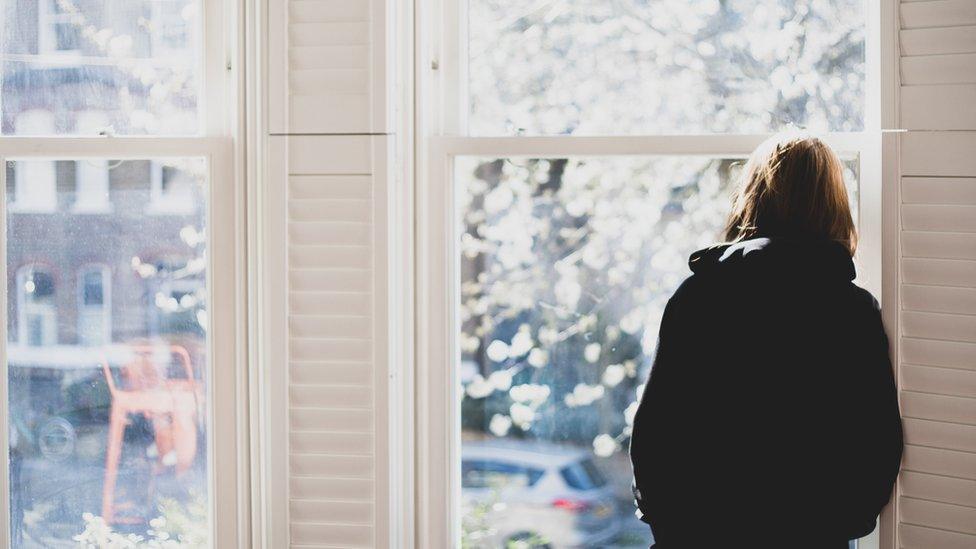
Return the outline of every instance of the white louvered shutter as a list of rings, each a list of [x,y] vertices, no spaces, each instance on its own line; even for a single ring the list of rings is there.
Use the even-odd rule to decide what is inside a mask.
[[[934,0],[901,3],[900,62],[901,66],[900,123],[909,131],[901,136],[901,244],[900,277],[901,300],[899,373],[906,446],[897,504],[899,548],[976,548],[976,0]]]
[[[270,206],[264,205],[269,214],[269,258],[277,256],[284,265],[279,286],[267,288],[266,303],[279,304],[278,317],[284,326],[278,336],[282,356],[269,358],[269,465],[270,546],[314,548],[366,548],[390,546],[387,322],[388,188],[390,179],[388,109],[386,3],[374,0],[269,0],[268,117]],[[287,412],[275,411],[276,403]]]

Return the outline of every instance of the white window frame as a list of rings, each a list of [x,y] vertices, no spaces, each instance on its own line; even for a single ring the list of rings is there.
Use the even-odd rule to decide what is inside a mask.
[[[460,327],[456,312],[459,293],[459,256],[453,162],[457,156],[516,158],[609,157],[679,155],[714,157],[745,157],[771,134],[647,135],[595,137],[573,136],[530,136],[466,137],[466,23],[466,0],[434,0],[418,11],[414,45],[416,53],[414,80],[416,129],[415,140],[416,218],[416,350],[415,354],[416,434],[416,547],[459,547],[460,536],[456,502],[460,502],[460,405],[456,393],[460,385],[455,367],[461,355],[455,340]],[[865,119],[863,132],[831,132],[821,135],[842,156],[857,156],[860,166],[858,197],[859,247],[857,256],[858,282],[882,299],[882,147],[888,155],[892,140],[883,136],[882,121],[890,123],[891,68],[888,63],[893,8],[866,1],[866,42]],[[879,528],[858,543],[861,549],[877,549],[885,520],[884,514]],[[790,540],[783,540],[783,547],[790,547]],[[885,264],[891,263],[886,251]]]
[[[78,270],[76,280],[76,332],[79,345],[83,345],[81,341],[84,322],[91,310],[98,309],[101,317],[101,323],[102,341],[100,345],[106,345],[111,343],[112,325],[112,280],[110,267],[103,264],[85,264]],[[102,303],[98,307],[90,306],[85,303],[85,289],[86,284],[85,277],[91,273],[99,273],[101,281]]]
[[[94,136],[36,137],[0,135],[0,161],[35,160],[148,160],[164,158],[204,158],[207,165],[207,277],[208,301],[206,415],[208,419],[208,479],[210,542],[211,547],[244,547],[250,542],[250,521],[247,400],[246,293],[245,239],[247,221],[244,208],[245,192],[240,157],[242,148],[233,137],[242,130],[243,76],[233,69],[244,44],[237,34],[242,26],[243,6],[224,0],[201,0],[201,29],[206,29],[199,41],[201,71],[198,104],[199,136]],[[0,454],[0,545],[7,545],[10,535],[9,453],[3,450]],[[8,425],[7,321],[0,323],[0,425]],[[6,257],[7,208],[0,207],[0,255]],[[0,205],[6,202],[6,169],[0,172]],[[0,448],[8,448],[8,430],[0,427]],[[7,311],[7,292],[0,296],[0,310]],[[6,260],[0,262],[0,278],[7,279]]]

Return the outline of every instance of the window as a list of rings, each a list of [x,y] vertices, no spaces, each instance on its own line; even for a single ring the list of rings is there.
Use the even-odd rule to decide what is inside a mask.
[[[81,30],[74,18],[72,3],[62,0],[41,0],[37,3],[38,15],[38,52],[44,54],[78,53],[81,41]]]
[[[194,201],[199,198],[193,194],[195,189],[191,175],[187,171],[171,161],[167,162],[155,161],[150,164],[150,196],[149,211],[160,214],[178,214],[185,213],[193,208]]]
[[[73,208],[74,213],[108,213],[111,209],[109,178],[109,162],[102,159],[84,159],[75,163],[75,194]],[[98,135],[106,130],[108,126],[108,116],[102,111],[85,111],[78,114],[77,125],[79,133],[83,135]]]
[[[58,336],[57,316],[55,302],[56,297],[54,276],[43,266],[32,265],[21,268],[16,274],[18,319],[17,341],[22,345],[34,347],[53,345],[57,342]]]
[[[14,176],[13,203],[11,207],[15,210],[26,212],[54,212],[57,207],[56,187],[57,175],[55,162],[48,160],[25,160],[17,165],[17,169],[13,171]],[[35,135],[43,135],[53,133],[54,121],[52,114],[41,110],[28,110],[18,114],[16,118],[16,129],[18,134]]]
[[[13,548],[71,546],[129,546],[131,535],[143,539],[137,546],[238,547],[241,475],[240,442],[238,313],[242,206],[233,168],[230,114],[237,105],[232,90],[223,37],[227,6],[218,1],[45,0],[39,4],[5,2],[0,37],[0,159],[5,219],[0,227],[11,298],[7,312],[8,340],[4,356],[8,398],[0,407],[8,451],[0,454],[9,489],[0,500],[0,546]],[[76,50],[79,55],[57,55],[33,44],[45,42],[59,51]],[[52,43],[46,29],[55,27],[62,37]],[[34,33],[39,15],[47,24]],[[207,14],[206,37],[199,24]],[[224,102],[205,102],[210,95]]]
[[[111,305],[110,301],[111,283],[110,271],[105,266],[94,266],[83,269],[80,273],[78,279],[78,343],[82,346],[95,346],[107,344],[111,341]]]
[[[650,545],[649,529],[633,517],[628,446],[632,419],[653,357],[663,306],[688,272],[689,253],[720,240],[733,183],[745,157],[770,134],[796,126],[818,131],[840,153],[862,240],[857,261],[859,282],[876,292],[880,286],[880,147],[877,40],[875,5],[857,0],[794,4],[769,1],[522,4],[495,0],[443,0],[422,17],[426,70],[419,84],[423,138],[419,145],[419,334],[418,360],[422,426],[421,489],[421,536],[427,546],[478,545],[490,530],[489,545],[537,539],[536,546]],[[555,468],[571,495],[559,510],[600,510],[605,530],[588,514],[564,528],[565,517],[547,508],[530,527],[519,521],[526,510],[513,505],[485,514],[492,495],[466,490],[465,461],[472,445],[504,444],[541,466]],[[568,466],[566,454],[581,455]]]

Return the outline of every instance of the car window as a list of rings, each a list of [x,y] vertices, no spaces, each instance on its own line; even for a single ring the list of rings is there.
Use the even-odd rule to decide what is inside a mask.
[[[534,485],[544,474],[544,470],[491,460],[463,460],[462,465],[462,488],[500,488],[529,487]]]
[[[604,486],[606,483],[606,479],[592,460],[585,459],[562,468],[560,472],[565,482],[572,488],[580,490],[587,490]]]

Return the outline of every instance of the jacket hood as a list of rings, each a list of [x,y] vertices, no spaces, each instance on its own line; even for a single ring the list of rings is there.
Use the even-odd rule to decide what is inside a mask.
[[[841,278],[852,281],[856,275],[853,261],[847,249],[838,242],[826,240],[801,240],[757,238],[729,244],[717,245],[694,252],[689,258],[689,265],[693,273],[702,273],[711,271],[742,270],[775,273],[807,278]]]

